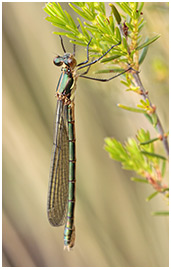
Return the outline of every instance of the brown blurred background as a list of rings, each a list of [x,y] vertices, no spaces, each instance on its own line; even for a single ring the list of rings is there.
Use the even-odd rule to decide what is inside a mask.
[[[51,34],[56,29],[45,20],[44,3],[28,3],[3,3],[3,130],[3,266],[34,266],[39,267],[80,266],[95,267],[99,266],[138,267],[168,266],[168,217],[152,217],[150,212],[160,210],[167,210],[166,201],[159,195],[148,203],[144,200],[154,190],[148,185],[131,182],[130,177],[134,174],[122,170],[120,164],[111,160],[104,148],[104,137],[113,136],[122,142],[130,136],[134,136],[139,128],[149,129],[154,138],[156,133],[143,115],[139,115],[123,111],[115,106],[119,103],[134,106],[138,103],[139,97],[132,93],[126,91],[119,78],[106,84],[79,78],[77,87],[76,100],[77,169],[76,231],[76,245],[70,253],[63,251],[63,228],[54,228],[48,222],[46,212],[48,181],[53,132],[53,123],[56,103],[55,94],[56,85],[61,71],[51,63],[56,54],[63,54],[58,36]],[[141,77],[145,88],[149,91],[151,100],[155,104],[165,130],[168,131],[168,61],[169,57],[168,14],[168,3],[146,3],[143,11],[146,22],[143,33],[151,37],[161,32],[161,37],[149,49],[148,54],[141,68]],[[86,51],[82,48],[77,48],[76,56],[79,62],[86,58]],[[72,45],[65,39],[65,48],[72,53]],[[62,7],[76,17],[66,3],[61,3]],[[158,152],[164,154],[163,147],[159,145]],[[106,3],[108,13],[110,11]]]

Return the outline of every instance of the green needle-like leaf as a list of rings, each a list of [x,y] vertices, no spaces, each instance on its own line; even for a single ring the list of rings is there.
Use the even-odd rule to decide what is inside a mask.
[[[150,39],[142,44],[136,48],[136,50],[140,50],[145,47],[148,46],[158,39],[160,36],[161,35],[156,35],[156,36]]]
[[[109,4],[110,8],[111,6],[112,12],[113,13],[116,20],[119,25],[121,21],[121,17],[117,9],[116,8],[113,4]]]
[[[125,52],[126,50],[127,52],[128,48],[127,42],[125,36],[123,36],[122,40],[124,48],[125,48]]]
[[[140,152],[143,154],[151,157],[158,158],[163,160],[167,160],[166,157],[165,157],[161,155],[149,152],[143,151]]]
[[[145,115],[144,113],[145,116],[152,125],[153,123],[153,121],[150,115],[146,113]]]
[[[147,200],[145,201],[149,201],[153,198],[158,194],[160,193],[157,191],[153,193],[151,195],[145,199]]]
[[[110,69],[98,70],[93,73],[95,74],[109,73],[107,74],[111,73],[118,73],[123,71],[123,69],[117,68],[112,68],[114,69]]]
[[[99,62],[103,63],[111,61],[116,59],[122,56],[117,54],[116,55],[114,54],[115,55],[108,57],[104,58]]]
[[[139,10],[138,8],[139,14],[142,10],[144,5],[144,2],[139,2],[140,6],[139,4]]]
[[[154,216],[169,216],[169,211],[160,211],[156,212],[152,212],[151,214]]]
[[[118,27],[116,27],[116,39],[119,41],[121,41],[121,35],[120,31]]]
[[[149,184],[149,182],[145,179],[138,178],[132,177],[131,176],[131,180],[136,182],[145,183]]]
[[[139,65],[141,65],[144,60],[148,50],[148,46],[147,46],[143,48],[139,58]],[[149,38],[148,39],[147,37],[145,42],[148,42]]]
[[[74,6],[75,5],[81,8],[85,6],[85,2],[74,2]]]
[[[117,2],[117,3],[124,12],[130,16],[128,17],[132,17],[132,11],[130,7],[129,8],[129,3],[123,2]]]
[[[78,32],[77,26],[76,25],[70,14],[66,11],[65,12],[66,16],[67,15],[70,25],[73,29],[74,30],[77,32]]]
[[[153,126],[156,127],[158,119],[157,120],[157,116],[156,113],[152,113],[154,114],[151,114],[151,117],[153,121]]]
[[[143,109],[140,109],[127,106],[120,104],[117,105],[117,106],[126,110],[128,110],[132,112],[141,113],[145,113],[147,112]]]
[[[139,143],[141,144],[139,145],[146,145],[154,142],[158,140],[159,140],[158,136],[157,138],[151,139],[147,141]]]
[[[163,160],[161,172],[163,178],[165,173],[166,167],[166,162],[167,161]]]
[[[78,14],[82,17],[90,21],[93,21],[95,18],[95,13],[94,16],[89,12],[88,11],[87,9],[84,9],[84,11],[82,11],[74,6],[73,4],[69,3],[69,6]]]

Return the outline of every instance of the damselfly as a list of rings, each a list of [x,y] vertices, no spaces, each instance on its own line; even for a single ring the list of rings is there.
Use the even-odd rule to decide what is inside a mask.
[[[53,146],[51,163],[48,202],[48,207],[47,209],[49,222],[54,226],[60,226],[65,224],[64,235],[64,245],[68,250],[74,246],[75,236],[74,215],[75,201],[76,163],[76,158],[75,145],[76,141],[75,136],[75,126],[74,103],[74,92],[76,88],[76,82],[78,77],[81,77],[98,81],[105,82],[113,79],[131,69],[131,67],[117,75],[114,76],[108,79],[101,79],[84,76],[88,73],[90,66],[94,64],[104,57],[111,49],[119,45],[120,43],[114,45],[101,56],[97,59],[93,60],[89,63],[89,47],[91,40],[91,38],[87,46],[87,57],[86,61],[77,64],[75,57],[75,45],[74,47],[74,54],[66,53],[62,38],[61,39],[61,44],[64,52],[64,56],[57,56],[53,61],[56,66],[62,66],[61,73],[57,86],[56,91],[57,104],[55,117],[54,128]],[[80,74],[77,71],[86,67],[88,68],[84,73]]]

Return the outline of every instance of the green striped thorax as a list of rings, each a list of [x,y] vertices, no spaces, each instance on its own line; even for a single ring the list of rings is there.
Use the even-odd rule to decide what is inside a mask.
[[[75,68],[77,64],[75,57],[71,54],[69,53],[65,53],[64,56],[58,56],[54,58],[53,63],[57,66],[62,66],[61,73],[56,90],[58,96],[61,97],[67,96],[70,97],[69,95],[70,95],[74,85],[74,77],[73,73]]]

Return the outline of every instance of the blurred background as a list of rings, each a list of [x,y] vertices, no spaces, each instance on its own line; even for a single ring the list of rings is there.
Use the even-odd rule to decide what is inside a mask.
[[[44,3],[3,3],[3,90],[2,94],[3,100],[3,211],[3,266],[44,267],[74,266],[95,267],[101,266],[128,267],[163,267],[168,266],[168,217],[151,217],[151,211],[167,210],[166,201],[159,195],[148,203],[144,200],[154,190],[148,185],[131,182],[130,177],[134,174],[122,170],[120,165],[109,158],[108,154],[104,149],[104,138],[113,136],[123,142],[129,137],[133,137],[139,128],[149,129],[152,137],[156,137],[156,133],[143,115],[136,115],[130,112],[123,111],[116,106],[120,103],[134,107],[138,102],[139,98],[136,94],[126,91],[119,78],[106,84],[79,78],[77,86],[76,101],[77,175],[76,210],[76,241],[74,249],[69,252],[63,250],[63,227],[55,228],[48,223],[46,210],[49,172],[53,134],[53,123],[56,105],[55,92],[58,79],[60,75],[60,68],[55,67],[52,62],[56,54],[63,55],[59,37],[51,33],[57,29],[45,20]],[[140,76],[145,87],[149,92],[151,100],[155,104],[165,131],[168,132],[168,62],[169,58],[168,17],[168,3],[154,3],[145,3],[143,15],[147,22],[142,33],[151,37],[157,34],[161,34],[160,39],[150,46],[147,56],[141,68]],[[77,48],[76,56],[79,62],[87,58],[85,48]],[[67,3],[61,3],[62,7],[68,11],[76,19],[75,13],[68,7]],[[72,52],[72,46],[67,39],[63,39],[68,52]],[[165,154],[162,145],[158,150],[161,154]],[[107,3],[106,4],[107,12],[111,13]]]

